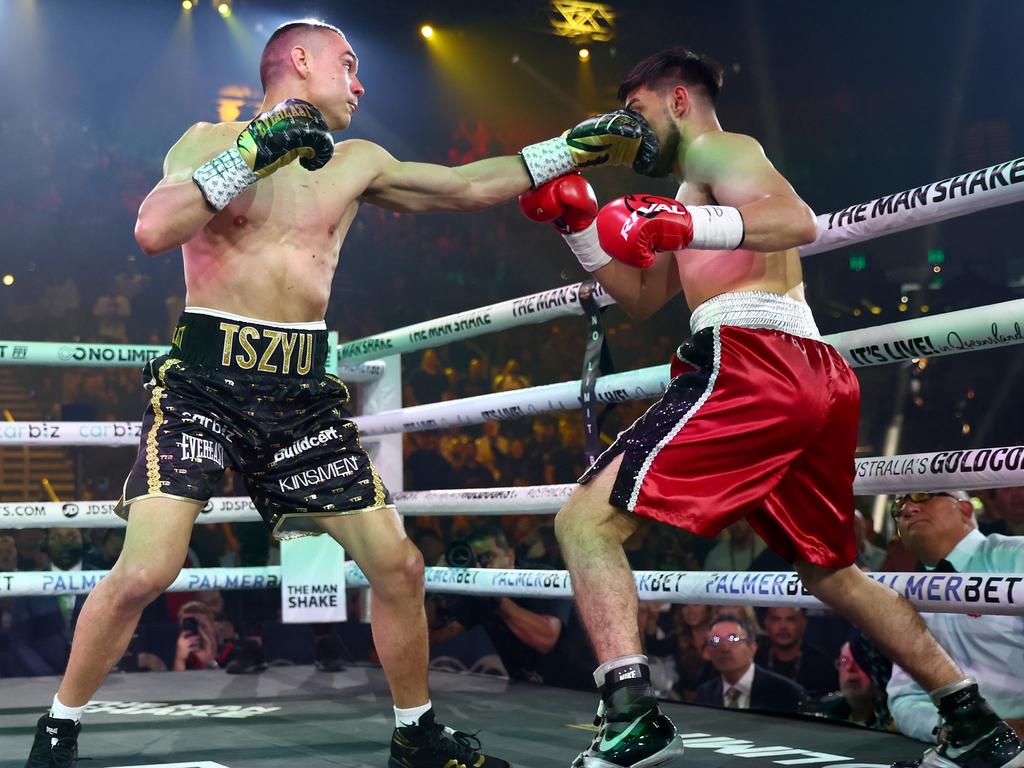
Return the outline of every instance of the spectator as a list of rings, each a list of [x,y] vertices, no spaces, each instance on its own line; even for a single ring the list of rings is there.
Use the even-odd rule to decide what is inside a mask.
[[[492,383],[492,392],[500,392],[521,389],[529,387],[531,383],[529,378],[520,372],[519,361],[515,358],[509,358],[504,367],[495,377]]]
[[[233,639],[222,634],[227,628],[222,625],[218,627],[211,609],[203,602],[193,601],[182,606],[179,612],[178,620],[180,628],[172,671],[180,671],[217,668],[226,663],[234,647]]]
[[[98,546],[94,545],[83,555],[82,564],[82,570],[108,570],[113,567],[123,548],[125,530],[120,528],[106,530],[99,541]]]
[[[479,357],[475,357],[470,360],[466,378],[461,382],[460,393],[460,397],[471,397],[491,393],[490,383],[489,385],[487,367],[483,360]]]
[[[704,569],[708,571],[744,571],[749,569],[754,559],[764,551],[767,547],[763,540],[756,535],[750,523],[746,519],[742,519],[728,527],[728,538],[721,537],[717,545],[708,553],[704,563]]]
[[[539,479],[535,479],[531,476],[530,465],[526,457],[526,444],[524,440],[516,438],[509,441],[509,450],[507,455],[503,457],[499,465],[501,481],[503,485],[512,486],[527,486],[539,483]]]
[[[677,694],[681,700],[692,702],[696,695],[697,687],[714,677],[715,671],[708,661],[705,651],[706,638],[712,617],[712,609],[711,605],[684,604],[675,606],[673,613],[673,635],[676,640],[676,666],[679,672],[679,679],[677,685]]]
[[[482,426],[482,435],[474,440],[478,461],[490,470],[495,478],[500,477],[499,465],[509,451],[509,439],[501,434],[501,421],[486,421]]]
[[[807,625],[807,618],[802,608],[775,607],[765,610],[763,621],[768,643],[761,645],[755,658],[759,665],[773,672],[796,682],[809,694],[819,697],[837,689],[837,676],[835,664],[825,652],[804,641]]]
[[[455,448],[452,462],[455,487],[462,488],[471,488],[490,487],[495,484],[495,478],[491,471],[477,460],[476,447],[473,441],[466,439]]]
[[[822,712],[828,717],[866,726],[884,729],[884,725],[879,720],[879,709],[884,699],[884,693],[879,690],[868,673],[858,662],[851,647],[851,643],[847,642],[841,648],[835,664],[838,670],[839,690],[823,697],[820,703]]]
[[[74,623],[80,603],[74,595],[45,595],[19,598],[14,603],[11,620],[11,653],[15,664],[22,674],[32,676],[61,674],[66,667]],[[54,528],[47,531],[41,547],[46,550],[51,564],[49,571],[80,571],[84,548],[81,531],[74,528]]]
[[[437,566],[444,554],[444,542],[436,531],[428,528],[419,528],[414,531],[412,535],[412,539],[423,555],[425,566]]]
[[[445,375],[440,357],[436,349],[431,348],[424,351],[418,368],[409,374],[405,390],[405,400],[407,404],[412,405],[440,402],[450,385]]]
[[[875,533],[870,520],[859,510],[855,510],[855,530],[858,554],[856,562],[858,566],[867,571],[879,571],[887,556],[887,551],[875,545],[871,540]]]
[[[638,623],[643,651],[647,657],[651,675],[651,683],[658,698],[665,698],[674,693],[679,677],[675,654],[675,641],[671,634],[670,617],[671,604],[649,601],[640,601],[638,605]]]
[[[596,664],[571,599],[461,597],[447,600],[439,613],[442,624],[431,631],[431,644],[438,644],[476,625],[481,625],[487,633],[511,678],[535,683],[590,690],[593,684],[592,671]],[[516,569],[515,553],[501,527],[493,523],[487,523],[475,529],[466,537],[480,568]]]
[[[892,513],[899,534],[907,549],[915,554],[927,570],[973,573],[1024,573],[1024,537],[995,534],[986,536],[977,529],[969,496],[964,491],[939,491],[898,496],[893,502]],[[1024,732],[1024,617],[941,613],[924,613],[922,617],[939,643],[967,675],[975,677],[991,707],[1020,734]],[[906,735],[925,741],[934,741],[937,708],[927,693],[898,666],[894,666],[887,690],[890,710],[898,729]]]
[[[15,532],[14,536],[17,552],[17,571],[30,571],[49,570],[50,566],[49,558],[42,548],[42,542],[46,534],[44,529],[33,528],[35,529],[20,529]]]
[[[989,503],[996,518],[980,528],[982,533],[986,535],[994,533],[1003,535],[1024,536],[1024,487],[997,488],[989,494]]]
[[[10,650],[12,614],[15,598],[3,596],[0,600],[0,678],[14,675],[14,665]],[[14,538],[3,533],[0,537],[0,573],[13,572],[17,570],[17,550]]]
[[[695,701],[700,704],[741,709],[764,709],[795,713],[799,710],[804,693],[800,686],[788,679],[763,669],[754,663],[757,646],[753,629],[749,622],[740,615],[721,614],[711,622],[706,638],[706,653],[719,676],[701,685],[697,690]]]
[[[405,463],[405,489],[412,491],[455,487],[453,469],[440,453],[440,438],[436,431],[407,434],[407,438],[414,447]]]

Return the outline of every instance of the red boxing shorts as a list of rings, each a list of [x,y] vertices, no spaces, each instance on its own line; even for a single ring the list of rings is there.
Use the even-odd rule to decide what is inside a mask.
[[[578,481],[586,484],[620,454],[622,459],[609,500],[615,507],[709,537],[745,517],[768,545],[788,561],[800,560],[828,567],[845,567],[855,562],[853,479],[859,412],[859,384],[851,368],[833,347],[821,341],[807,304],[767,292],[739,292],[717,296],[696,309],[690,322],[695,334],[679,348],[672,364],[672,379],[663,397],[615,440]]]

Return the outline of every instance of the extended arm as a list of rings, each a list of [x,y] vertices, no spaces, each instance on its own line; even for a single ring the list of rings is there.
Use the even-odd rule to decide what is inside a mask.
[[[367,142],[359,142],[377,172],[361,197],[363,201],[391,210],[406,213],[441,211],[472,211],[492,206],[510,199],[527,190],[532,183],[520,156],[507,156],[483,159],[462,166],[452,167],[423,163],[398,161],[381,147]]]
[[[511,630],[519,640],[541,653],[545,654],[550,652],[556,644],[562,629],[562,621],[556,616],[536,613],[518,605],[508,598],[502,598],[499,604],[497,614]]]

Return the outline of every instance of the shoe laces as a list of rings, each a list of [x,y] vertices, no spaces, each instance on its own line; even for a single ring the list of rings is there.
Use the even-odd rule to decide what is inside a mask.
[[[432,749],[445,752],[446,756],[452,745],[455,745],[455,758],[468,765],[472,763],[482,747],[481,741],[477,737],[478,732],[468,733],[455,730],[437,723],[429,736],[429,745]]]

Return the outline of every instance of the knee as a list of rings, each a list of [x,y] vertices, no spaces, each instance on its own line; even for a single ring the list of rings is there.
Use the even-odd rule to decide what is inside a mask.
[[[114,601],[121,607],[128,609],[137,609],[146,606],[167,589],[175,579],[180,569],[164,567],[154,564],[145,564],[140,563],[116,568],[106,579],[110,584]]]
[[[424,560],[418,548],[405,538],[400,546],[385,557],[378,559],[368,571],[364,569],[374,591],[381,598],[405,597],[422,594],[424,582]]]

